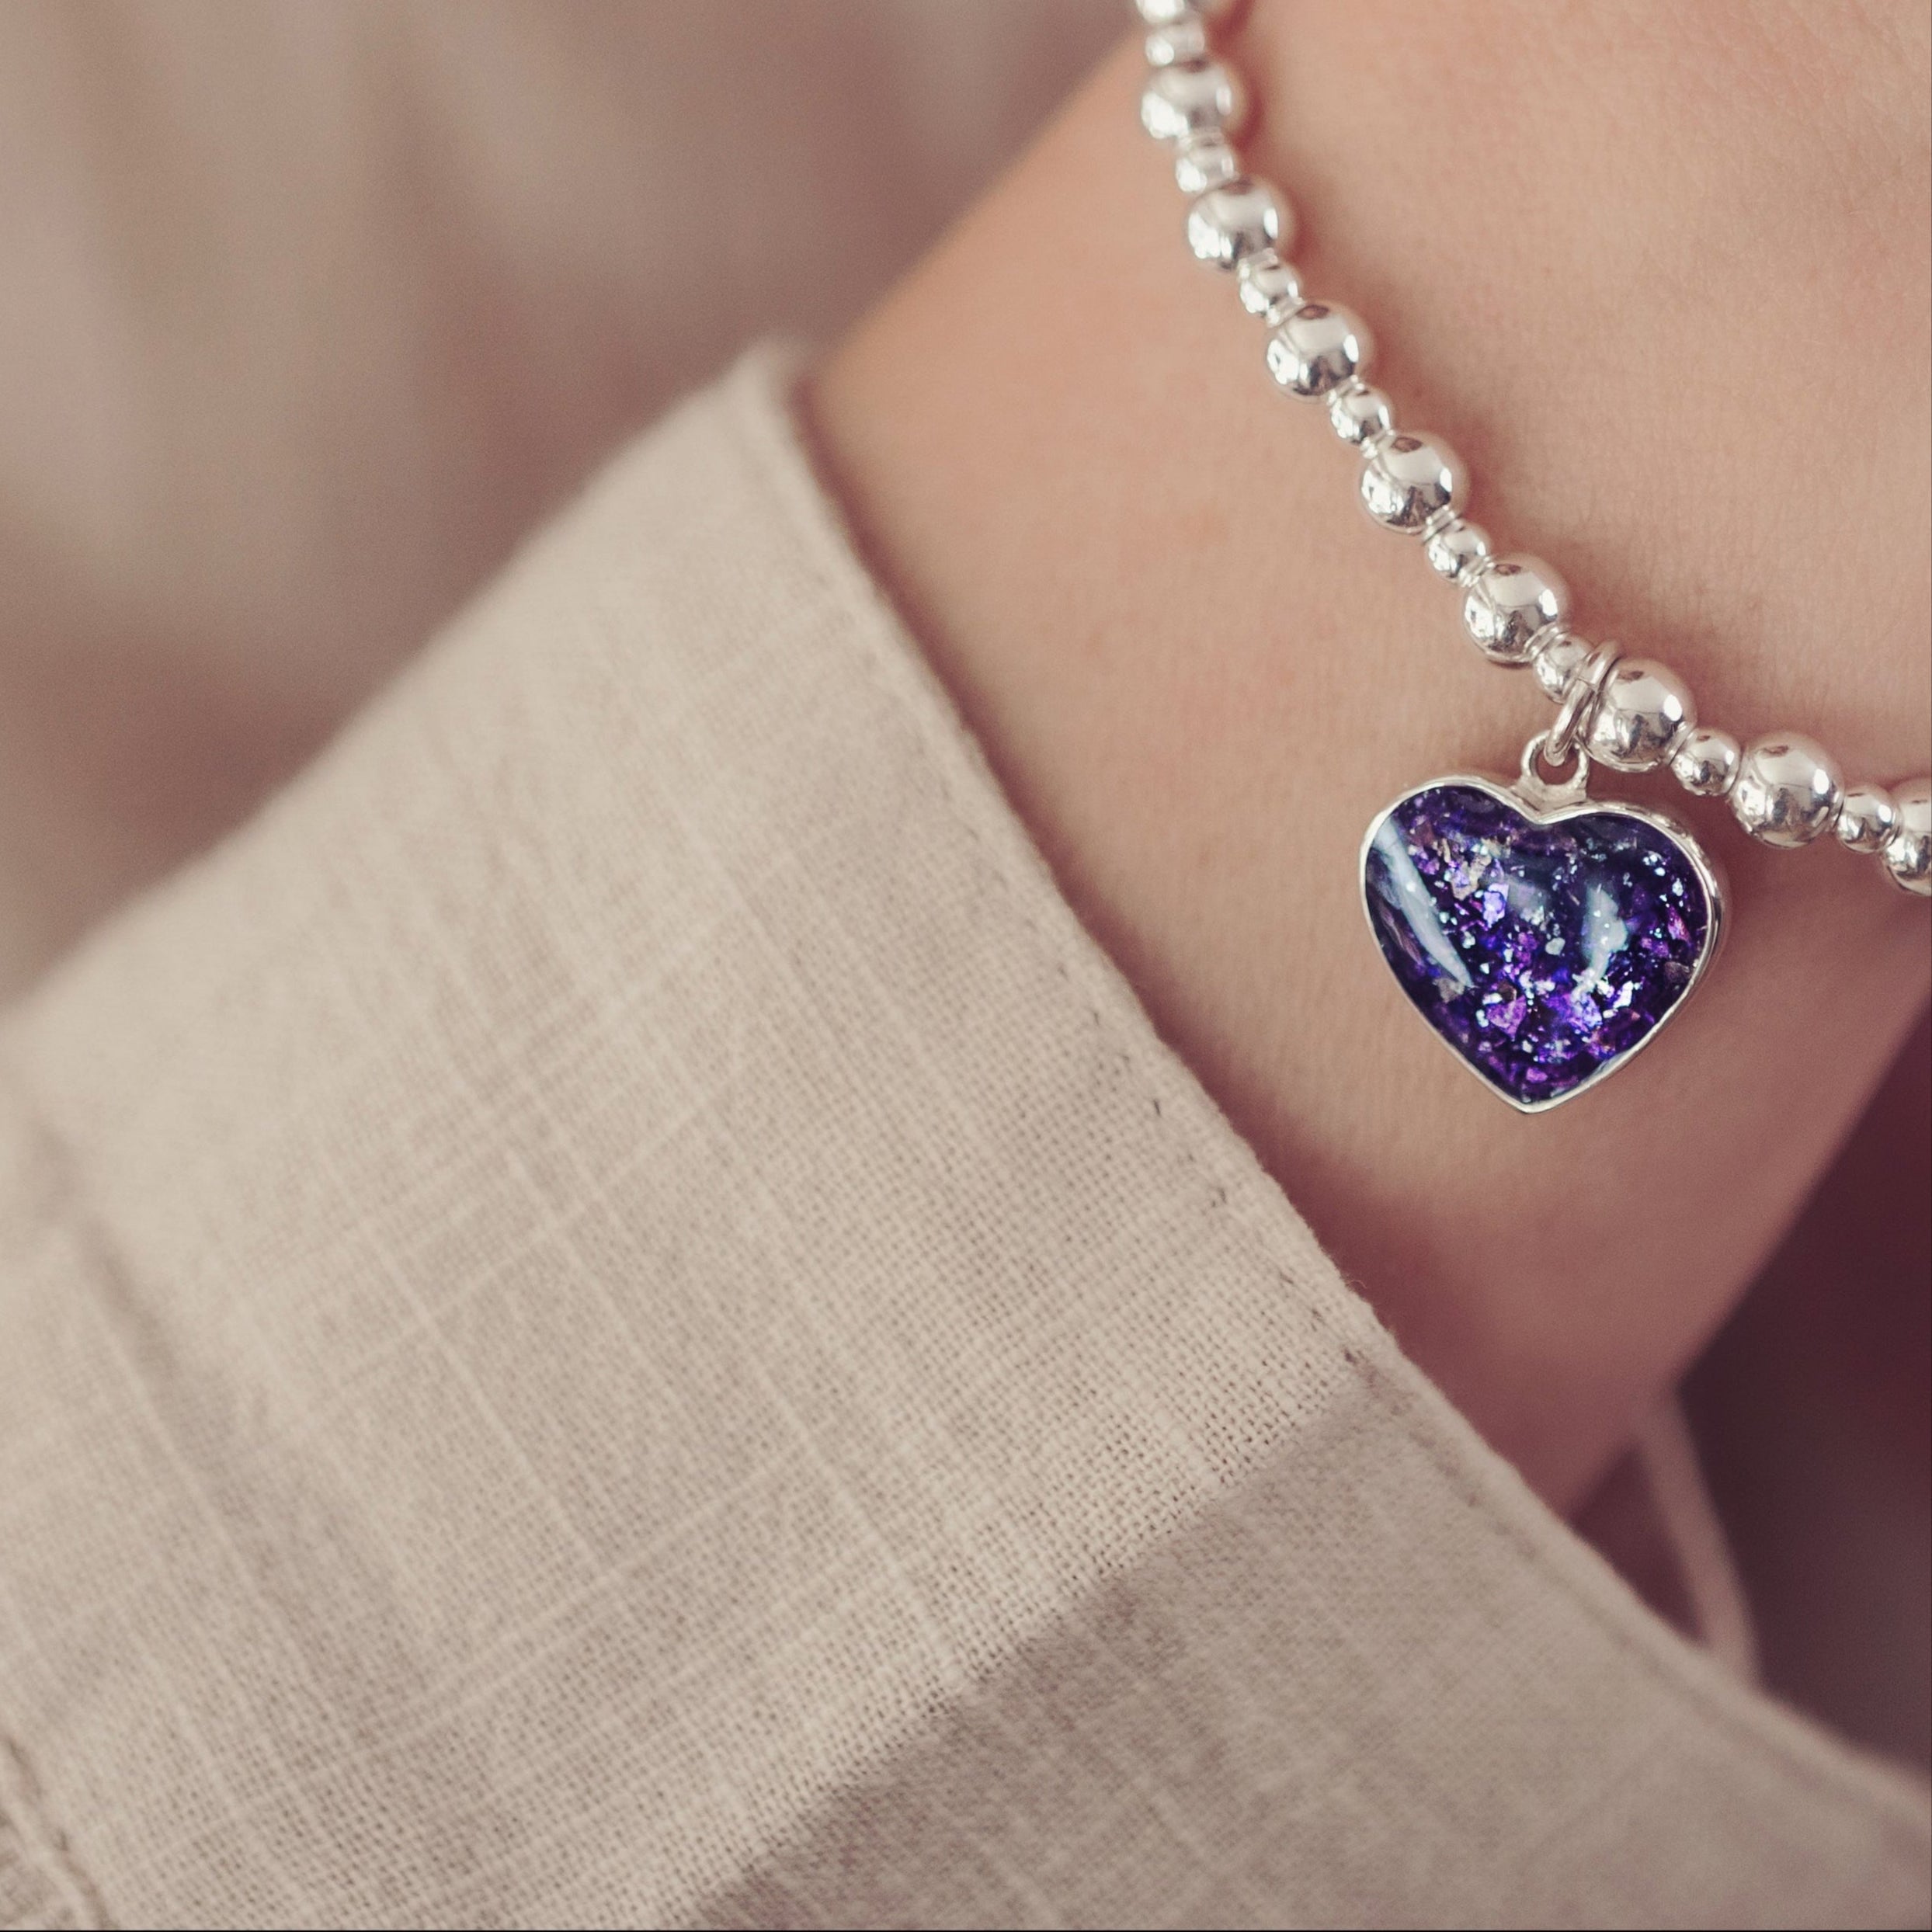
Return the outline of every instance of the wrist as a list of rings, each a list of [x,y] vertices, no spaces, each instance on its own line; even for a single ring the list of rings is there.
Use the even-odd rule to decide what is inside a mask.
[[[1634,1069],[1571,1117],[1515,1121],[1389,1018],[1353,898],[1360,831],[1395,790],[1437,770],[1507,765],[1548,707],[1529,681],[1499,676],[1459,641],[1454,608],[1418,556],[1369,526],[1348,501],[1348,463],[1319,415],[1275,403],[1258,368],[1260,343],[1215,278],[1187,264],[1167,168],[1133,132],[1134,57],[1107,68],[1031,157],[822,373],[816,404],[829,464],[882,568],[1079,908],[1185,1054],[1419,1359],[1548,1495],[1573,1495],[1614,1447],[1625,1420],[1701,1343],[1801,1198],[1923,996],[1923,916],[1843,855],[1752,853],[1720,825],[1711,839],[1741,890],[1727,982],[1675,1034],[1669,1062]],[[1719,486],[1776,473],[1781,448],[1847,450],[1842,403],[1794,380],[1779,289],[1802,318],[1816,259],[1750,260],[1729,297],[1690,276],[1708,211],[1673,210],[1666,183],[1543,179],[1536,163],[1565,141],[1586,157],[1604,144],[1582,107],[1485,118],[1416,43],[1380,42],[1354,11],[1291,16],[1261,9],[1263,117],[1252,153],[1301,207],[1308,281],[1376,318],[1385,387],[1472,460],[1483,521],[1565,569],[1591,623],[1670,645],[1708,709],[1748,731],[1801,719],[1878,774],[1925,768],[1923,669],[1913,505],[1923,527],[1923,466],[1870,448],[1856,453],[1896,566],[1838,575],[1828,561],[1873,540],[1840,488],[1802,502]],[[1481,123],[1466,170],[1390,152],[1388,128],[1459,130]],[[1867,657],[1856,676],[1816,648],[1821,585]],[[1802,1082],[1803,1118],[1784,1120],[1781,1078]],[[1727,350],[1711,315],[1744,318]],[[1266,51],[1291,17],[1294,50]]]

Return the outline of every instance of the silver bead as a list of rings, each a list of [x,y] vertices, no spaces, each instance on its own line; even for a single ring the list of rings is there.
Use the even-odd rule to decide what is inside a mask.
[[[1545,631],[1534,649],[1531,665],[1539,686],[1552,703],[1561,703],[1572,680],[1591,656],[1594,648],[1586,639],[1559,627]]]
[[[1433,438],[1399,433],[1377,441],[1365,450],[1358,491],[1364,507],[1374,521],[1399,532],[1416,535],[1456,506],[1466,487],[1466,474],[1460,460],[1447,447]]]
[[[1666,762],[1695,721],[1694,706],[1687,688],[1671,669],[1654,661],[1631,658],[1618,661],[1604,683],[1590,723],[1585,744],[1592,759],[1611,769],[1629,772],[1648,770]]]
[[[1303,294],[1297,272],[1272,248],[1243,256],[1237,265],[1238,294],[1243,309],[1275,325],[1301,305]]]
[[[1219,61],[1208,60],[1158,68],[1150,75],[1141,96],[1140,116],[1143,128],[1155,139],[1177,142],[1187,137],[1214,131],[1235,132],[1246,109],[1246,90],[1235,71]]]
[[[1144,25],[1155,29],[1172,26],[1190,18],[1222,21],[1232,15],[1242,0],[1135,0],[1136,9]]]
[[[1159,68],[1204,59],[1209,47],[1205,22],[1190,10],[1170,23],[1152,29],[1146,36],[1144,43],[1145,55],[1149,67]]]
[[[1240,163],[1233,146],[1219,133],[1212,133],[1189,138],[1177,146],[1173,170],[1177,186],[1183,193],[1195,196],[1231,184],[1240,176]]]
[[[1671,771],[1680,786],[1694,796],[1709,797],[1722,796],[1731,789],[1740,767],[1743,751],[1738,740],[1729,732],[1715,728],[1696,727],[1686,734],[1671,760]]]
[[[1932,896],[1932,780],[1921,778],[1894,790],[1899,821],[1882,855],[1889,874],[1901,888],[1918,896]]]
[[[1304,398],[1320,398],[1357,374],[1370,362],[1373,342],[1365,325],[1348,311],[1329,304],[1306,303],[1281,320],[1270,338],[1267,353],[1267,367],[1274,380],[1286,391]]]
[[[1492,560],[1468,579],[1463,615],[1465,628],[1473,641],[1494,662],[1513,665],[1527,662],[1538,635],[1551,625],[1562,623],[1569,611],[1568,592],[1562,580],[1549,566],[1531,557],[1517,555]]]
[[[1785,849],[1808,844],[1827,829],[1843,796],[1842,777],[1836,765],[1821,745],[1798,734],[1778,733],[1757,740],[1745,750],[1729,797],[1733,813],[1747,833],[1767,844]]]
[[[1350,446],[1360,446],[1388,433],[1393,426],[1392,409],[1388,398],[1381,391],[1357,380],[1350,380],[1330,393],[1328,403],[1329,418],[1337,436]]]
[[[1189,246],[1197,259],[1224,270],[1233,269],[1243,256],[1291,237],[1294,218],[1274,189],[1266,182],[1240,177],[1228,186],[1203,193],[1196,199],[1188,213],[1186,231]]]
[[[1898,809],[1891,793],[1885,788],[1869,783],[1850,786],[1846,790],[1833,829],[1840,841],[1850,850],[1865,854],[1878,853],[1885,847],[1898,823]]]
[[[1453,516],[1440,523],[1424,540],[1424,556],[1432,570],[1451,582],[1490,557],[1491,543],[1487,532],[1480,526],[1459,516]]]

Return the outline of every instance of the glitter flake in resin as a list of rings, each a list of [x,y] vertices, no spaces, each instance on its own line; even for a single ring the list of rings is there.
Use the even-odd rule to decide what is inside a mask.
[[[1544,815],[1487,783],[1458,778],[1422,787],[1395,803],[1373,826],[1363,851],[1363,887],[1371,924],[1386,961],[1416,1009],[1485,1082],[1519,1108],[1538,1110],[1573,1096],[1640,1048],[1690,990],[1714,950],[1719,916],[1715,883],[1686,836],[1628,808],[1588,803]]]

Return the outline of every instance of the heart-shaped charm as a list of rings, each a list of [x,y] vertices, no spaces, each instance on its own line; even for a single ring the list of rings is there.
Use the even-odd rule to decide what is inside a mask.
[[[1532,745],[1523,785],[1513,791],[1478,776],[1444,778],[1414,790],[1388,807],[1370,828],[1361,852],[1364,902],[1379,947],[1403,990],[1435,1031],[1495,1093],[1524,1112],[1539,1112],[1573,1097],[1608,1075],[1646,1044],[1693,989],[1716,952],[1722,925],[1722,885],[1689,833],[1658,813],[1584,797],[1581,780],[1559,790],[1536,779]]]

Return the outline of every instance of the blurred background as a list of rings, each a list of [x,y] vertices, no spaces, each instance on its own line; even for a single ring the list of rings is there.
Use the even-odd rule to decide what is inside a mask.
[[[271,791],[617,446],[759,335],[836,336],[996,173],[1126,24],[1107,0],[10,0],[0,18],[0,999],[15,995],[113,904],[208,844]],[[1922,1764],[1932,1758],[1932,1041],[1922,1026],[1890,1084],[1757,1292],[1691,1379],[1690,1412],[1756,1608],[1769,1681],[1853,1734]]]
[[[760,335],[829,339],[867,305],[1003,165],[1126,23],[1115,0],[156,0],[141,5],[11,0],[0,18],[0,995],[17,988],[108,905],[220,832],[288,772],[617,444]]]

